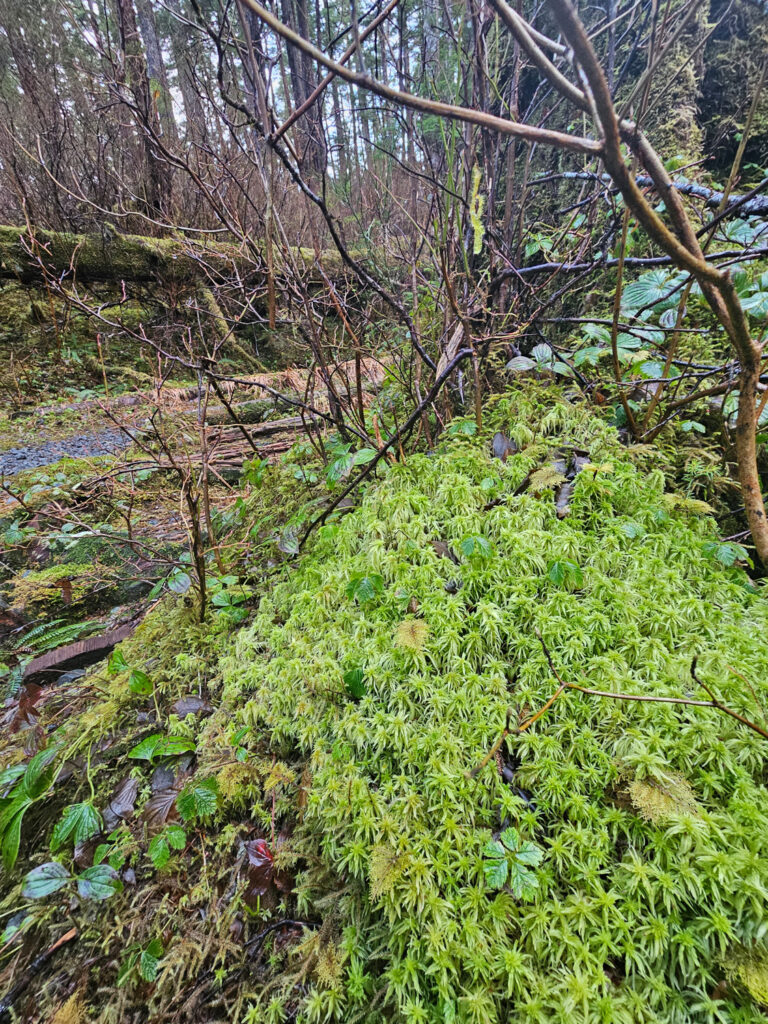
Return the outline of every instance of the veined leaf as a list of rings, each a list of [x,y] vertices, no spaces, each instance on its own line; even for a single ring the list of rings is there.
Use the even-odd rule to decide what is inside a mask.
[[[40,899],[57,891],[67,884],[71,877],[70,873],[64,866],[57,862],[48,862],[32,870],[26,875],[24,887],[22,893],[28,899]]]

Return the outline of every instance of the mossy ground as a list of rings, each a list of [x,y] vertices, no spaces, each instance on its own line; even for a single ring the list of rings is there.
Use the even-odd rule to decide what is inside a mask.
[[[260,549],[255,617],[236,635],[227,610],[200,627],[182,600],[159,607],[123,651],[128,669],[95,675],[78,691],[58,694],[39,721],[76,771],[53,786],[55,815],[34,812],[24,832],[20,864],[4,883],[3,912],[29,916],[4,955],[24,962],[74,923],[81,939],[35,997],[54,1007],[80,994],[90,1020],[154,1020],[486,1022],[763,1022],[755,964],[763,964],[768,830],[764,740],[713,709],[610,700],[567,691],[527,733],[510,736],[496,759],[471,778],[512,711],[512,723],[540,709],[557,687],[537,630],[562,678],[598,689],[650,696],[703,696],[690,679],[691,661],[727,705],[759,721],[768,696],[768,605],[741,568],[723,568],[707,546],[718,533],[700,505],[666,495],[658,455],[621,448],[614,432],[588,411],[540,388],[513,392],[489,407],[482,436],[454,435],[433,453],[412,456],[367,490],[360,508],[324,528],[296,563]],[[19,896],[23,872],[52,856],[45,847],[62,806],[91,798],[101,811],[126,775],[137,780],[135,811],[108,842],[122,850],[123,893],[98,906],[57,894],[34,904]],[[163,786],[212,785],[218,803],[185,820],[185,846],[157,870],[147,856],[154,829],[147,805]],[[482,854],[487,841],[510,823],[544,852],[532,900],[489,888]],[[565,519],[557,518],[551,486],[520,490],[529,473],[575,451],[588,454]],[[254,900],[245,842],[265,841],[292,885]],[[264,517],[288,514],[289,483],[273,470],[267,485],[246,502],[242,522],[261,536]],[[188,740],[196,750],[155,767],[127,757],[134,742],[156,731]],[[154,982],[134,973],[115,989],[120,964],[155,938],[163,949]],[[493,430],[502,429],[521,449],[505,463],[489,455]],[[210,709],[182,720],[175,701],[193,694]],[[151,695],[129,688],[131,666],[152,676]],[[343,676],[362,672],[362,696],[353,699]],[[72,848],[54,855],[74,871]],[[563,576],[552,563],[577,565]]]

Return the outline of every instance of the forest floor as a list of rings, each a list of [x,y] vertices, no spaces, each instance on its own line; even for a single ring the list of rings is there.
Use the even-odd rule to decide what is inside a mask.
[[[327,431],[324,460],[282,408],[271,419],[291,426],[255,438],[255,452],[225,423],[204,428],[222,468],[208,479],[207,604],[204,622],[189,544],[190,516],[168,455],[200,465],[199,402],[181,381],[167,395],[168,446],[147,459],[149,395],[41,395],[0,425],[5,490],[0,507],[3,600],[0,606],[3,684],[0,828],[0,1020],[72,1022],[357,1021],[574,1021],[763,1023],[768,963],[760,944],[768,870],[757,841],[766,831],[764,739],[715,707],[655,704],[654,697],[705,698],[692,670],[744,719],[762,723],[768,696],[768,619],[762,585],[749,578],[745,549],[722,542],[710,506],[669,485],[675,469],[661,450],[623,445],[598,412],[543,381],[519,381],[487,405],[482,432],[469,419],[454,422],[435,449],[383,469],[356,503],[337,510],[299,554],[298,539],[353,468],[355,456]],[[530,731],[527,725],[557,692],[558,682],[634,694],[633,702],[567,692]],[[295,369],[267,379],[303,395],[308,375]],[[375,392],[382,379],[372,366],[366,385]]]

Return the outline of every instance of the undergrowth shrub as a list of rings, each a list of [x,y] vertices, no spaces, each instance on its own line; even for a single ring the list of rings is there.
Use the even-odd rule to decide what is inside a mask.
[[[713,709],[603,699],[568,690],[528,732],[510,735],[497,758],[471,778],[512,711],[512,722],[539,709],[557,687],[537,630],[564,679],[603,690],[642,695],[682,696],[692,691],[691,661],[698,654],[698,673],[731,708],[756,719],[768,693],[768,605],[740,567],[725,567],[705,553],[717,530],[701,503],[665,497],[663,474],[644,451],[642,470],[603,422],[555,397],[544,409],[523,392],[496,402],[487,416],[491,431],[502,428],[522,450],[504,463],[491,458],[490,432],[472,438],[458,433],[432,454],[413,456],[368,491],[360,509],[322,531],[292,577],[269,593],[223,665],[224,695],[255,745],[269,735],[276,754],[307,757],[306,805],[296,837],[307,866],[296,882],[301,913],[332,915],[334,970],[315,970],[297,1018],[304,1021],[502,1022],[758,1022],[765,992],[742,965],[765,961],[768,824],[764,740]],[[526,899],[488,886],[483,850],[507,828],[544,852]],[[592,461],[578,476],[568,517],[558,519],[551,486],[521,488],[532,473],[577,449]],[[275,991],[251,1009],[248,1020],[279,1019]],[[380,579],[360,597],[360,579]],[[550,571],[557,562],[578,567],[568,573]]]

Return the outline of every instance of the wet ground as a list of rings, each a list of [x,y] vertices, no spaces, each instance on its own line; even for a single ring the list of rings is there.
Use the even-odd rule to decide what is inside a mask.
[[[127,447],[130,441],[126,434],[118,429],[113,428],[57,440],[38,440],[32,435],[28,445],[19,446],[0,452],[0,473],[9,476],[25,470],[29,470],[54,463],[64,457],[77,458],[93,457],[109,454]]]

